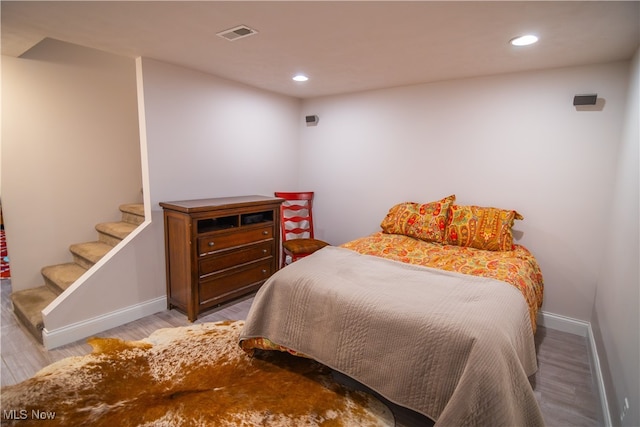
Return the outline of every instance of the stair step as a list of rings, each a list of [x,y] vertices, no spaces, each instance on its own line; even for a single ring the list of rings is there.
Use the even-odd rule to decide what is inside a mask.
[[[118,222],[98,224],[96,228],[100,241],[74,244],[69,247],[75,262],[44,267],[40,270],[46,285],[15,292],[11,294],[14,312],[18,319],[39,342],[43,343],[42,332],[43,326],[42,310],[55,300],[57,296],[65,290],[123,239],[145,221],[144,205],[139,203],[124,204],[119,207],[122,214],[122,221]]]
[[[71,245],[69,249],[73,255],[75,263],[79,264],[83,268],[89,269],[114,247],[112,246],[100,241],[91,242],[75,244]]]
[[[76,263],[64,263],[66,264],[61,264],[49,266],[42,268],[41,273],[45,279],[45,283],[54,293],[59,294],[65,290],[88,270]]]
[[[54,301],[57,295],[46,286],[40,286],[42,287],[32,288],[14,292],[11,295],[15,314],[21,322],[37,340],[41,343],[43,342],[42,335],[43,323],[42,310],[47,307],[50,303]]]
[[[98,223],[95,228],[99,234],[99,241],[114,246],[116,245],[138,227],[137,225],[121,221],[120,222]]]
[[[139,225],[143,223],[145,219],[144,206],[143,204],[122,204],[119,208],[122,213],[122,221],[134,224]]]

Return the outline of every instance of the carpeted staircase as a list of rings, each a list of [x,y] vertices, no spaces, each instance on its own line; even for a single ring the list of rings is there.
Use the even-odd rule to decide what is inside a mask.
[[[84,243],[72,244],[69,249],[73,257],[73,262],[49,266],[42,268],[41,272],[44,279],[44,286],[17,291],[11,294],[15,314],[21,322],[38,341],[42,344],[42,330],[44,326],[41,312],[46,307],[116,245],[144,221],[144,206],[140,204],[124,204],[119,207],[123,218],[118,222],[100,223],[95,226],[98,233],[98,241]]]

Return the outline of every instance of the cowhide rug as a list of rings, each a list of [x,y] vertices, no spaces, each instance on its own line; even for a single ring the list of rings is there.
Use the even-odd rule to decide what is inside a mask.
[[[159,330],[144,340],[131,342],[114,339],[93,338],[89,340],[94,350],[91,354],[64,359],[43,369],[32,378],[18,384],[2,388],[2,425],[122,426],[394,426],[393,416],[388,408],[369,394],[352,390],[336,382],[327,368],[313,361],[278,352],[263,352],[261,356],[251,357],[238,347],[238,337],[243,321],[206,324]]]

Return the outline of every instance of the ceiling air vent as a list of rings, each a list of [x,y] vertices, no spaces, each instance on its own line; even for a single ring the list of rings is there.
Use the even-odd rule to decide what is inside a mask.
[[[242,25],[217,33],[217,35],[230,41],[233,41],[259,33],[257,31],[247,26]]]

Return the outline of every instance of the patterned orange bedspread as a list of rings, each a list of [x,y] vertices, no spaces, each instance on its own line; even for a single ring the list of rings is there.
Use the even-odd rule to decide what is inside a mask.
[[[491,278],[506,282],[520,290],[528,305],[532,328],[535,333],[537,314],[543,302],[543,278],[538,262],[534,257],[524,246],[516,245],[514,251],[489,251],[465,247],[432,243],[402,235],[378,232],[369,236],[357,239],[346,243],[340,246],[367,255],[371,255],[408,263],[466,274]]]

